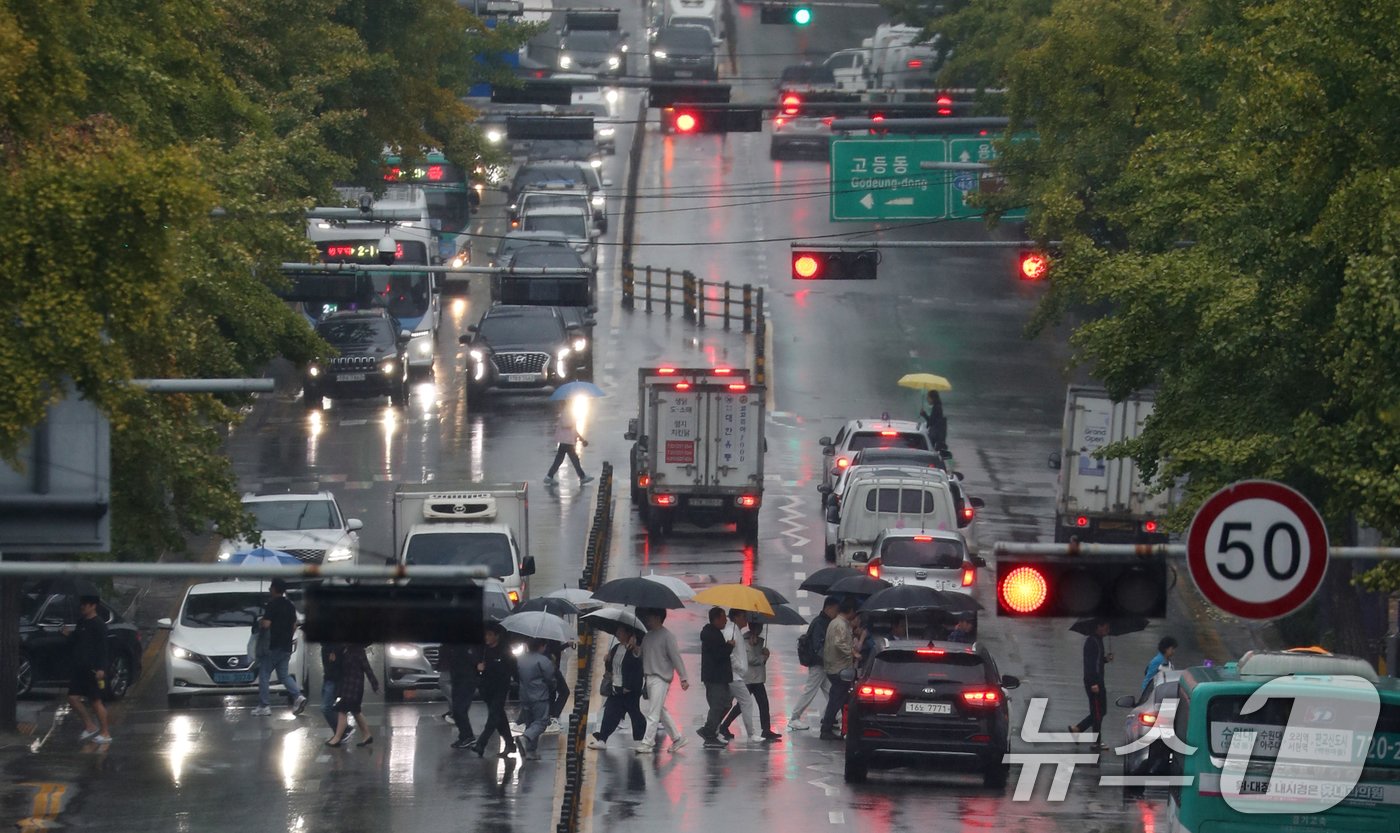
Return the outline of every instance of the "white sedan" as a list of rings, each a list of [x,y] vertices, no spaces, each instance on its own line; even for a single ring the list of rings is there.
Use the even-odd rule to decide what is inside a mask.
[[[172,708],[185,706],[194,694],[250,694],[258,691],[256,664],[246,655],[252,626],[269,600],[268,581],[225,581],[195,584],[189,588],[175,620],[159,619],[159,626],[171,632],[164,652],[168,702]],[[298,625],[288,669],[304,688],[306,682],[307,656],[306,642]],[[284,691],[274,673],[271,684],[274,691]]]

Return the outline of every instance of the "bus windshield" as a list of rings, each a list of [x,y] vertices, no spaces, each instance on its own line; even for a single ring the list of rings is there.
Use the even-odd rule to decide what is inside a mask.
[[[378,305],[387,308],[391,315],[402,321],[420,318],[427,312],[431,300],[429,275],[425,273],[373,273],[372,278],[375,292],[378,297]]]

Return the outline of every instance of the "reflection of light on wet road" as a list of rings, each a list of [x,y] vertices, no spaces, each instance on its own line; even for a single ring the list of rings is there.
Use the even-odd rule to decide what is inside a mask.
[[[319,438],[324,429],[323,415],[318,411],[313,411],[308,415],[307,434],[307,467],[314,467],[317,463],[317,459],[319,443]]]
[[[391,473],[393,469],[394,457],[393,453],[394,445],[394,435],[399,423],[399,417],[394,406],[390,405],[385,410],[382,422],[384,429],[384,466],[383,470],[386,475]]]
[[[196,733],[193,720],[188,715],[176,715],[171,720],[168,731],[171,738],[171,742],[167,755],[171,772],[172,781],[175,786],[180,786],[186,762],[194,750],[193,738]]]
[[[570,399],[569,406],[579,435],[586,438],[588,434],[587,430],[591,409],[591,401],[589,397],[577,396]],[[580,454],[584,451],[580,449]]]
[[[478,416],[473,418],[471,422],[469,446],[469,465],[471,473],[471,480],[479,482],[484,480],[484,444],[485,426],[483,417]]]
[[[459,326],[468,308],[468,303],[467,298],[459,296],[452,299],[449,306],[449,316],[453,323]]]
[[[280,759],[280,766],[284,789],[290,792],[294,789],[301,759],[299,753],[306,740],[306,730],[298,729],[283,735]]]
[[[419,383],[416,387],[416,395],[421,414],[426,418],[430,416],[438,405],[438,399],[437,386],[433,381]]]
[[[388,731],[384,733],[390,736],[388,766],[389,784],[413,786],[417,743],[417,722],[419,715],[417,709],[400,710],[388,716]]]

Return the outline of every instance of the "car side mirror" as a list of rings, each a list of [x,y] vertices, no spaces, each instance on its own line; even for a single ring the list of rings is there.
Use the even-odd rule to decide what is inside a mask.
[[[410,330],[405,329],[400,331],[398,334],[398,342],[401,344],[406,344],[411,341],[413,334]]]
[[[985,508],[986,504],[982,498],[976,497],[969,497],[968,501],[971,506],[977,509]]]
[[[1047,461],[1048,463],[1048,467],[1053,470],[1060,470],[1062,465],[1061,452],[1055,452],[1050,454]]]
[[[1022,681],[1017,677],[1012,675],[1003,675],[1001,681],[1001,687],[1005,689],[1015,689],[1019,687]]]
[[[583,328],[591,328],[595,327],[597,323],[596,319],[590,318],[586,318],[582,323]]]
[[[171,618],[166,617],[158,619],[156,623],[158,628],[168,630],[173,628],[173,622]]]
[[[591,228],[588,235],[591,240],[596,240],[602,236],[602,232],[596,228]]]
[[[1118,697],[1115,701],[1115,705],[1121,708],[1125,708],[1129,709],[1133,708],[1137,705],[1136,698],[1132,695],[1125,695]]]
[[[472,343],[475,337],[473,333],[464,333],[459,335],[458,341],[460,345],[468,345]]]
[[[833,440],[829,437],[823,437],[819,439],[819,444],[825,447],[833,447]],[[834,448],[831,448],[831,453],[834,453]]]
[[[869,561],[869,553],[865,551],[857,551],[852,553],[852,560],[863,563]]]
[[[363,522],[359,519],[348,519],[346,525],[346,530],[352,532],[357,531],[363,528]]]
[[[818,492],[823,495],[830,495],[834,491],[833,487],[827,484],[822,484],[817,487]]]
[[[536,571],[536,566],[534,556],[528,556],[523,559],[520,569],[520,574],[523,576],[528,576],[533,575]]]

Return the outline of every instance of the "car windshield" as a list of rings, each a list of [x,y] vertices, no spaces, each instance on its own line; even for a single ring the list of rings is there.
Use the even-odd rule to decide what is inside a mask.
[[[498,261],[504,261],[508,255],[529,247],[557,247],[568,248],[567,238],[531,238],[507,236],[501,240],[497,250],[497,257]]]
[[[420,318],[430,305],[430,279],[426,273],[401,273],[391,274],[379,273],[372,276],[373,283],[379,304],[385,307],[396,319]]]
[[[946,470],[946,460],[939,454],[927,451],[912,449],[877,449],[864,450],[858,458],[852,461],[852,467],[859,465],[884,465],[899,466],[904,465],[928,467]]]
[[[530,214],[525,217],[522,223],[524,229],[530,231],[559,231],[572,238],[587,238],[587,222],[582,214],[541,215],[537,214]]]
[[[388,321],[381,319],[325,320],[317,326],[317,333],[330,344],[340,348],[366,348],[379,344],[392,344],[394,339],[392,327]]]
[[[889,538],[885,541],[880,552],[881,563],[886,567],[904,567],[924,569],[960,569],[965,559],[963,546],[961,542],[927,536]]]
[[[244,504],[254,516],[257,529],[263,532],[339,528],[340,524],[338,514],[333,503],[327,500],[280,501],[255,501]]]
[[[607,31],[578,31],[570,33],[565,39],[565,49],[594,52],[607,52],[615,48],[616,38],[615,34]]]
[[[523,210],[528,211],[532,209],[555,206],[572,206],[582,209],[587,203],[587,195],[580,192],[566,193],[546,191],[532,191],[525,194],[522,198]]]
[[[405,558],[407,565],[484,565],[494,577],[509,577],[515,572],[509,538],[503,533],[464,533],[434,533],[415,535],[410,538]]]
[[[658,37],[657,45],[662,51],[671,50],[682,52],[688,52],[709,53],[713,47],[712,39],[709,31],[693,26],[678,26],[664,30]]]
[[[856,451],[868,448],[903,448],[928,450],[928,436],[915,432],[896,432],[888,433],[876,431],[854,432],[849,442],[848,450]]]
[[[702,28],[711,33],[715,32],[716,27],[714,19],[706,16],[675,16],[670,20],[671,25],[677,27],[697,27]],[[710,46],[707,42],[705,46]]]
[[[267,596],[260,592],[230,592],[226,593],[214,593],[192,594],[187,597],[180,620],[181,626],[193,628],[216,628],[251,627],[265,607]]]
[[[527,186],[547,182],[570,182],[585,183],[584,175],[579,167],[574,165],[566,166],[560,165],[556,166],[527,168],[519,172],[516,181],[517,188],[522,189]]]
[[[551,316],[517,315],[491,316],[484,319],[479,326],[479,336],[489,343],[496,342],[504,344],[541,342],[549,338],[551,334],[558,336],[556,327]]]
[[[985,683],[988,675],[981,656],[967,653],[920,653],[908,650],[886,650],[877,655],[869,678],[899,683],[916,684],[944,682],[969,683]],[[933,652],[938,649],[925,649]]]

